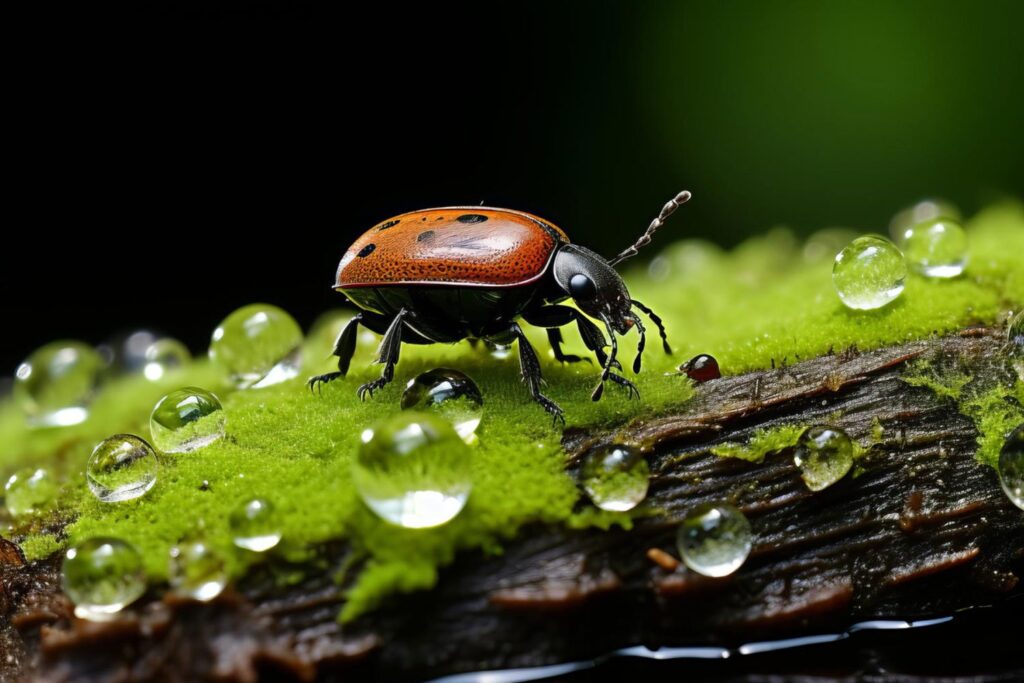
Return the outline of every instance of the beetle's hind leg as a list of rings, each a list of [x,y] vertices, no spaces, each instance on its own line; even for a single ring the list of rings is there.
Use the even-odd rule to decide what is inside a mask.
[[[563,339],[560,329],[556,328],[548,328],[546,331],[549,342],[556,360],[563,363],[574,363],[584,361],[592,363],[591,359],[587,357],[582,357],[577,355],[564,353],[561,347]]]
[[[513,322],[508,331],[517,339],[519,350],[522,377],[528,388],[534,400],[553,416],[553,421],[565,423],[564,412],[557,404],[542,394],[540,390],[542,379],[540,363],[535,351],[529,342],[520,326]]]
[[[358,388],[357,393],[361,400],[365,400],[367,395],[372,396],[374,391],[381,389],[393,379],[395,367],[399,360],[402,340],[403,319],[407,314],[407,310],[403,308],[396,315],[385,333],[379,348],[376,362],[385,365],[381,375],[377,380],[363,384]]]
[[[319,390],[322,385],[347,374],[356,346],[358,328],[361,323],[365,324],[364,313],[358,313],[348,321],[336,340],[332,355],[338,357],[338,371],[323,374],[312,377],[306,381],[311,390]]]

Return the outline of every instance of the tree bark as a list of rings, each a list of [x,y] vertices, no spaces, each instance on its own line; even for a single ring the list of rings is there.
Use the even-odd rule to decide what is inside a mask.
[[[873,640],[865,641],[853,625],[878,619],[922,620],[992,604],[1003,605],[997,616],[955,617],[974,636],[987,625],[995,631],[974,645],[988,650],[941,680],[1009,680],[1024,677],[1024,660],[999,658],[1018,641],[1005,641],[1004,625],[1018,623],[1022,612],[1018,578],[1024,571],[1024,515],[1002,492],[995,471],[975,461],[978,431],[952,401],[900,380],[908,362],[925,357],[934,365],[970,368],[975,388],[1009,381],[1003,337],[993,330],[971,329],[957,335],[862,353],[849,351],[770,370],[714,380],[697,387],[697,396],[674,414],[638,420],[610,434],[571,430],[564,437],[570,470],[591,447],[625,438],[645,445],[652,471],[648,500],[659,514],[638,520],[632,530],[570,531],[540,526],[524,531],[496,558],[467,553],[444,571],[435,590],[399,597],[353,624],[337,624],[343,590],[324,569],[290,589],[275,588],[267,573],[257,573],[210,605],[152,596],[144,606],[110,625],[74,621],[56,576],[57,560],[25,564],[10,543],[0,548],[0,680],[31,676],[60,681],[217,678],[242,681],[279,673],[301,680],[344,678],[363,673],[385,680],[417,680],[459,672],[586,662],[613,652],[649,656],[654,648],[709,647],[662,653],[717,656],[721,661],[689,660],[688,672],[758,681],[758,668],[847,675],[902,670],[905,680],[937,673],[928,666],[943,658],[941,637],[917,643],[909,635],[890,650],[920,651],[917,662],[895,661]],[[856,472],[819,493],[806,489],[786,448],[754,464],[710,452],[725,442],[745,443],[759,428],[822,423],[840,428],[868,449]],[[710,580],[673,564],[675,528],[687,510],[700,502],[730,500],[752,520],[756,543],[744,567],[729,577]],[[815,654],[758,659],[756,643],[817,634],[839,634]],[[347,548],[339,543],[321,549],[327,567],[343,563]]]

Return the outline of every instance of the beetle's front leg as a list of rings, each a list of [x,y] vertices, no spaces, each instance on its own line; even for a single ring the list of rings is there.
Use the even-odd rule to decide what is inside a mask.
[[[393,379],[395,366],[399,362],[403,324],[404,318],[407,314],[407,310],[403,308],[398,312],[385,333],[379,348],[376,362],[384,365],[381,377],[371,382],[361,385],[357,391],[359,398],[365,400],[367,393],[372,397],[374,391],[382,388]]]

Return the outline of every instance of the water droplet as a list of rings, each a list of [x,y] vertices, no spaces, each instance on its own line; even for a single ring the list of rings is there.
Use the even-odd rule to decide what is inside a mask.
[[[900,211],[890,220],[889,231],[893,239],[899,241],[907,229],[917,224],[941,218],[948,218],[959,222],[962,217],[959,209],[949,201],[941,199],[924,199],[915,204]]]
[[[143,373],[146,378],[152,381],[159,380],[170,372],[187,366],[191,360],[191,353],[183,343],[173,338],[163,338],[156,341],[145,350],[145,363],[143,367]]]
[[[721,374],[719,365],[716,359],[712,356],[708,354],[700,354],[679,366],[679,371],[683,373],[696,382],[705,382],[711,380],[720,378]]]
[[[488,341],[487,346],[492,357],[499,360],[505,360],[511,356],[513,349],[512,344],[504,344],[489,342]]]
[[[806,239],[803,249],[803,259],[809,263],[815,263],[834,258],[835,254],[857,237],[857,232],[847,228],[826,228],[816,232]]]
[[[451,520],[463,509],[471,490],[471,451],[446,421],[432,414],[412,411],[403,411],[364,431],[361,444],[353,466],[353,482],[366,505],[387,522],[409,528],[425,528],[438,526]]]
[[[203,447],[223,437],[225,433],[226,417],[219,400],[214,394],[198,387],[187,387],[173,391],[165,396],[156,404],[150,419],[151,437],[156,448],[165,453],[178,453],[189,452]]]
[[[148,330],[138,330],[128,333],[120,333],[109,338],[97,348],[109,371],[113,375],[135,373],[143,370],[146,364],[146,350],[160,339],[160,335],[156,332]]]
[[[138,599],[146,590],[146,580],[140,555],[134,547],[123,541],[111,538],[92,538],[81,543],[66,552],[62,567],[62,580],[64,591],[75,604],[75,615],[80,618],[98,621],[109,620],[124,607]]]
[[[677,546],[682,559],[689,568],[705,576],[720,577],[733,573],[744,563],[752,547],[752,534],[750,524],[744,515],[734,506],[724,503],[706,503],[695,508],[687,514],[677,532]]]
[[[276,546],[282,538],[280,526],[273,504],[264,499],[252,499],[235,509],[229,517],[229,524],[235,545],[241,548],[256,552],[264,552]]]
[[[47,468],[26,468],[12,475],[5,484],[5,503],[7,510],[11,517],[19,517],[34,514],[44,509],[56,499],[59,487],[53,474]]]
[[[435,412],[450,422],[463,440],[468,444],[476,440],[475,432],[482,418],[483,402],[480,390],[470,377],[459,371],[446,368],[438,368],[421,374],[409,381],[403,393],[401,403],[402,409]]]
[[[1013,503],[1020,508],[1024,510],[1024,425],[1020,425],[1009,436],[1001,451],[998,463],[998,469],[1002,486],[1004,490]]]
[[[203,602],[211,600],[219,595],[227,585],[228,577],[223,557],[202,540],[185,540],[170,550],[169,582],[174,592]]]
[[[227,372],[231,381],[239,388],[259,388],[272,385],[295,377],[301,368],[301,347],[303,340],[301,329],[292,317],[280,308],[266,304],[252,304],[236,310],[223,320],[213,333],[209,351],[210,359]]]
[[[859,310],[877,309],[891,302],[902,293],[908,270],[904,256],[895,245],[883,238],[869,235],[857,238],[837,255],[833,269],[833,283],[840,298],[847,307]]]
[[[950,219],[940,219],[919,223],[906,229],[901,244],[905,257],[914,269],[925,276],[937,278],[951,278],[960,275],[968,264],[968,239],[966,231],[960,224]]]
[[[110,503],[120,502],[137,498],[149,491],[156,483],[158,464],[156,456],[151,446],[141,438],[130,434],[117,434],[106,439],[96,446],[87,464],[86,473],[87,482],[90,490],[100,501]]]
[[[593,503],[599,508],[611,511],[626,511],[634,508],[646,498],[649,482],[649,466],[639,449],[626,445],[610,445],[594,450],[588,454],[581,468],[580,474],[582,486]]]
[[[849,436],[842,430],[825,426],[812,426],[801,435],[794,453],[794,463],[800,469],[802,479],[810,491],[820,491],[842,479],[849,471],[853,464],[853,443]]]
[[[22,408],[30,426],[66,426],[80,423],[88,417],[88,408],[103,369],[103,361],[98,352],[84,343],[73,341],[62,341],[48,344],[34,352],[16,370],[14,396]]]

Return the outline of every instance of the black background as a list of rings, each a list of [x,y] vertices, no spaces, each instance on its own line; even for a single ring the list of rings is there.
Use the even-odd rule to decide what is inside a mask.
[[[304,326],[343,299],[329,289],[338,259],[354,237],[387,216],[427,206],[481,203],[519,208],[548,217],[578,240],[609,254],[624,247],[674,191],[689,187],[696,196],[672,229],[730,244],[774,224],[787,223],[802,234],[836,221],[878,230],[899,206],[930,192],[952,197],[969,211],[1000,195],[1021,193],[1022,55],[1017,3],[898,3],[912,13],[906,24],[940,37],[922,65],[937,65],[922,87],[949,92],[949,111],[905,106],[918,120],[886,119],[895,132],[865,138],[893,98],[889,92],[842,91],[865,108],[834,117],[831,101],[813,102],[842,81],[826,73],[786,73],[804,61],[806,34],[776,35],[779,12],[788,12],[818,33],[813,44],[840,67],[897,43],[890,36],[872,37],[887,22],[882,3],[835,4],[857,16],[816,16],[817,3],[628,3],[580,2],[528,4],[492,3],[323,9],[310,4],[245,3],[206,9],[160,6],[104,18],[47,16],[10,27],[16,39],[6,96],[7,206],[0,277],[6,310],[0,367],[10,370],[36,346],[61,337],[97,343],[117,331],[149,326],[181,339],[201,354],[217,321],[239,305],[262,300],[286,307]],[[917,175],[898,166],[886,177],[888,150],[909,159],[938,143],[940,164],[922,157]],[[866,139],[878,144],[853,161],[816,153],[834,140],[853,158]],[[960,134],[917,143],[936,119]],[[884,55],[857,73],[854,86],[871,86]],[[667,134],[662,104],[679,109],[678,125]],[[811,135],[799,131],[809,107],[820,106]],[[950,53],[974,61],[966,68],[946,69]],[[981,16],[978,32],[965,31],[965,20]],[[727,122],[752,130],[750,141]],[[656,57],[677,49],[678,61]]]

